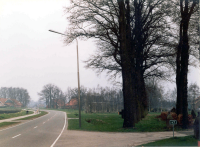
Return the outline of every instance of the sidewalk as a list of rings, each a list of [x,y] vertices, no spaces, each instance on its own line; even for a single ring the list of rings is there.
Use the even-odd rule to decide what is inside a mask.
[[[133,133],[114,133],[98,132],[78,131],[68,130],[66,129],[63,133],[59,140],[57,142],[54,147],[63,147],[67,146],[80,147],[132,147],[162,139],[173,137],[173,133],[172,131],[168,132],[153,132]],[[193,135],[193,131],[184,131],[180,132],[176,132],[174,133],[175,137],[179,137],[184,136]]]
[[[13,121],[19,119],[20,119],[31,116],[38,114],[34,112],[35,113],[27,115],[16,117],[15,117],[7,119],[0,120],[0,123],[4,122],[8,122]]]
[[[67,130],[68,124],[68,122],[64,131],[59,139],[54,146],[55,147],[64,147],[68,146],[79,147],[132,147],[162,139],[169,138],[173,137],[173,131],[159,132],[139,132],[135,133],[113,132],[99,132],[81,131]],[[190,131],[182,131],[174,132],[174,136],[177,137],[181,137],[190,135],[194,135],[193,130],[188,130]]]

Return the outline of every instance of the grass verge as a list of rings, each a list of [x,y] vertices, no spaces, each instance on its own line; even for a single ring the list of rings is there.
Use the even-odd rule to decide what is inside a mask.
[[[165,139],[149,143],[145,144],[143,144],[137,147],[146,146],[198,146],[198,140],[196,139],[192,136],[187,136],[185,137],[177,137]]]
[[[68,121],[68,129],[71,130],[81,130],[92,131],[111,132],[156,132],[167,131],[171,131],[173,130],[168,130],[166,126],[166,122],[164,121],[162,121],[159,119],[155,117],[161,113],[150,113],[143,119],[135,125],[135,128],[129,128],[127,129],[122,127],[123,123],[123,118],[122,120],[121,115],[119,115],[116,113],[89,113],[81,112],[81,128],[79,128],[79,120],[76,118],[80,117],[78,115],[78,110],[62,109],[60,109],[60,111],[64,111],[67,113]],[[182,130],[180,127],[176,126],[174,131],[178,131]]]
[[[28,120],[40,117],[47,114],[49,112],[43,111],[39,111],[42,112],[36,115],[31,116],[19,119],[16,120]]]
[[[20,116],[28,115],[33,113],[32,111],[28,111],[30,112],[27,114],[25,110],[22,110],[22,111],[15,113],[8,113],[0,114],[0,120],[7,119]]]
[[[3,127],[5,127],[18,124],[19,123],[21,122],[3,122],[1,123],[0,124],[0,128]]]

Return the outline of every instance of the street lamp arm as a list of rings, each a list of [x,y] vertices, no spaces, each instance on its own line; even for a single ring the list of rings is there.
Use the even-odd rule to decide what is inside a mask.
[[[48,30],[51,32],[59,34],[66,36],[67,36],[67,35],[53,30]]]

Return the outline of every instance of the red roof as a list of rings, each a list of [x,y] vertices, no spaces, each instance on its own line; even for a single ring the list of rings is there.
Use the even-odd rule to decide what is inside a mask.
[[[15,106],[22,106],[22,105],[19,101],[15,99],[10,99],[14,102]]]
[[[4,105],[11,106],[22,106],[22,105],[18,100],[5,98],[0,98],[0,102]],[[11,102],[9,102],[10,99]],[[7,103],[7,101],[8,101],[8,102]]]
[[[72,99],[65,105],[68,106],[73,106],[78,105],[78,101],[75,97],[74,99]]]

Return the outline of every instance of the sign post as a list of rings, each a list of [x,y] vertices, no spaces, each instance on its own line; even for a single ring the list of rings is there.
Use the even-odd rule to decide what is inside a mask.
[[[174,136],[174,125],[178,124],[177,123],[177,120],[170,120],[169,123],[171,125],[173,125],[173,138]]]

